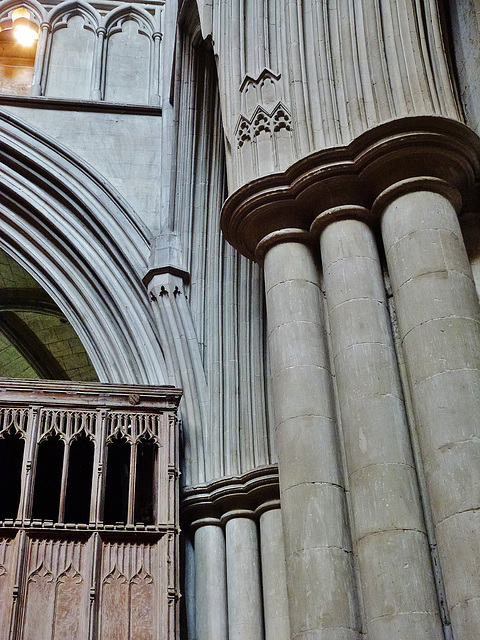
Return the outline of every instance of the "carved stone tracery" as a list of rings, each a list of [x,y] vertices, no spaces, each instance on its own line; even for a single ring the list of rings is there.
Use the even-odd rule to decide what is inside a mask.
[[[271,111],[267,111],[263,106],[258,105],[250,119],[242,115],[239,119],[235,134],[238,147],[242,147],[247,142],[251,142],[262,133],[269,134],[275,133],[283,129],[287,131],[292,131],[292,122],[290,113],[283,103],[279,102]]]

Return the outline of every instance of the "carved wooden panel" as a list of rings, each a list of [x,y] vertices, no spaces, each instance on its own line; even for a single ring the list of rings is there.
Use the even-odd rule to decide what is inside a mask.
[[[0,538],[0,629],[7,634],[10,627],[12,614],[13,600],[13,590],[15,579],[16,550],[18,534],[16,538],[6,537]]]
[[[92,568],[92,541],[40,538],[28,539],[25,561],[26,568],[24,605],[23,640],[58,640],[68,638],[72,640],[85,640],[88,636],[89,606],[89,597]]]
[[[102,556],[100,598],[101,603],[99,640],[160,640],[168,636],[160,634],[159,620],[165,619],[165,604],[167,589],[164,572],[160,569],[165,563],[159,559],[157,542],[144,543],[104,542]]]
[[[168,419],[164,414],[154,414],[142,412],[118,412],[112,411],[108,413],[107,426],[107,442],[111,441],[116,435],[123,435],[130,443],[136,443],[142,438],[151,438],[157,443],[166,442],[168,435],[166,423]]]

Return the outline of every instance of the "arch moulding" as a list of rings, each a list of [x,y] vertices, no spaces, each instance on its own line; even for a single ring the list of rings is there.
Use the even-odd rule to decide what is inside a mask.
[[[9,114],[0,111],[0,219],[2,227],[0,246],[13,257],[40,283],[62,310],[78,334],[93,363],[100,381],[115,383],[150,384],[168,384],[163,352],[157,334],[146,290],[141,280],[147,268],[150,245],[147,233],[134,213],[109,184],[91,168],[52,140],[41,134]]]

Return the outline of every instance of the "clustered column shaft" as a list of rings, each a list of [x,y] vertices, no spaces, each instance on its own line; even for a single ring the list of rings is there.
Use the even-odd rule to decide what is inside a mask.
[[[437,640],[443,635],[408,428],[405,413],[385,294],[383,276],[374,236],[368,225],[356,217],[367,217],[369,212],[359,207],[339,207],[316,220],[321,225],[324,218],[334,219],[321,231],[320,244],[334,364],[353,514],[352,532],[356,545],[368,640],[382,640],[389,637]],[[336,219],[334,215],[347,216],[347,219]]]
[[[286,586],[284,543],[280,508],[275,508],[264,512],[260,517],[260,533],[262,574],[264,609],[265,633],[265,640],[290,640],[288,610],[288,602]]]
[[[196,637],[200,640],[228,640],[227,595],[225,539],[222,527],[214,524],[200,526],[195,533],[195,556],[196,580],[195,584],[196,592],[195,600],[202,606],[197,606],[196,621]]]
[[[373,232],[363,220],[373,215],[361,207],[347,205],[321,213],[311,230],[319,233],[334,369],[353,519],[348,523],[332,396],[332,380],[322,312],[323,306],[315,258],[306,233],[292,228],[270,234],[258,246],[264,255],[268,332],[271,363],[290,615],[290,638],[355,638],[359,628],[349,535],[354,537],[368,640],[380,640],[393,633],[403,638],[414,636],[435,640],[444,636],[433,569],[402,391],[379,257]],[[410,179],[381,195],[375,204],[375,215],[382,215],[382,231],[421,451],[421,473],[425,475],[444,581],[455,640],[476,640],[480,626],[480,514],[478,509],[480,479],[480,308],[455,209],[455,191],[438,179]]]
[[[382,213],[382,232],[398,320],[399,332],[406,363],[416,423],[451,619],[455,640],[477,640],[480,627],[480,386],[480,313],[478,300],[454,205],[458,197],[440,180],[412,180],[393,187],[393,192],[382,194],[376,204]]]
[[[350,540],[348,528],[343,481],[339,462],[332,393],[332,382],[322,314],[322,296],[319,285],[317,266],[310,248],[293,232],[292,240],[264,245],[267,249],[264,261],[267,309],[268,336],[271,362],[275,417],[287,574],[291,638],[298,640],[355,640],[358,636],[358,622]],[[267,238],[266,242],[275,242],[276,238]]]
[[[235,517],[227,521],[225,529],[228,585],[227,587],[228,599],[229,640],[263,640],[264,634],[262,607],[259,548],[256,522],[249,517]]]
[[[279,640],[290,640],[285,574],[285,558],[281,514],[277,498],[265,501],[253,510],[241,508],[227,511],[218,518],[211,515],[194,521],[195,593],[195,636],[197,640]]]
[[[423,638],[429,640],[479,640],[480,609],[480,305],[457,216],[462,201],[475,203],[480,172],[480,139],[462,123],[445,118],[411,117],[386,122],[356,138],[345,147],[322,149],[289,166],[287,171],[244,186],[228,198],[222,210],[222,228],[228,240],[245,255],[264,263],[268,339],[287,576],[291,640],[352,640],[364,635],[370,640]],[[384,276],[371,222],[379,224],[393,296],[391,303],[396,317],[394,337],[386,298]],[[323,300],[318,268],[323,262]],[[311,248],[315,237],[320,239],[320,251]]]

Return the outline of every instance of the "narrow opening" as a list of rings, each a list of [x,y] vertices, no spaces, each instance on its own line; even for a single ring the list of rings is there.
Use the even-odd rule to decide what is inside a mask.
[[[21,491],[21,475],[24,447],[24,441],[17,432],[13,433],[7,432],[0,440],[0,520],[11,519],[16,519],[18,511]]]
[[[153,440],[149,440],[141,439],[137,446],[137,462],[136,479],[135,502],[134,519],[135,523],[154,524],[154,482],[156,462],[157,446]]]
[[[58,519],[61,485],[63,460],[64,452],[64,444],[57,435],[48,437],[39,444],[38,452],[32,514],[32,518],[36,519],[51,520],[55,523]]]
[[[64,521],[67,523],[89,523],[91,495],[94,449],[94,443],[83,433],[71,443],[68,470],[68,474],[65,505],[65,512]]]
[[[25,45],[18,42],[15,38],[13,29],[0,31],[0,94],[25,95],[29,95],[32,82],[34,65],[36,50],[36,42],[29,45]]]
[[[111,441],[107,446],[107,468],[105,492],[104,515],[104,524],[127,523],[128,505],[129,477],[131,446],[124,440],[118,437]]]

